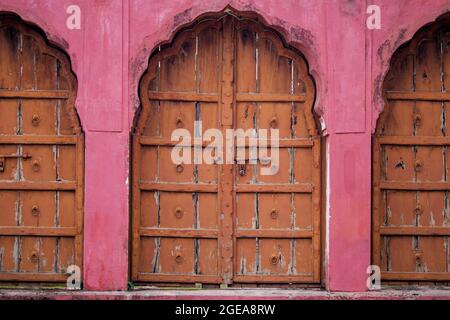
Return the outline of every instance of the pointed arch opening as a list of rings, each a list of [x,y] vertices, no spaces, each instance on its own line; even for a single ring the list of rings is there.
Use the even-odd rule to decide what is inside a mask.
[[[305,57],[296,49],[288,45],[277,32],[267,27],[255,16],[245,16],[226,10],[215,15],[202,16],[191,25],[178,31],[171,40],[155,49],[139,85],[141,107],[135,119],[132,152],[132,279],[137,282],[191,284],[320,284],[320,243],[321,173],[320,136],[313,112],[316,90]],[[234,134],[238,129],[260,132],[272,129],[279,132],[279,164],[275,174],[264,175],[265,159],[254,159],[250,156],[248,140],[242,148],[246,154],[239,159],[236,144],[230,148],[231,154],[215,150],[209,163],[205,159],[209,143],[214,141],[204,138],[214,131],[226,147],[227,130]],[[187,133],[191,143],[183,149],[190,154],[190,163],[173,161],[173,150],[178,141],[171,140],[175,131]],[[265,142],[271,147],[276,145],[266,137]],[[194,137],[202,140],[194,145]],[[258,143],[264,142],[260,135]]]
[[[419,30],[410,41],[401,46],[393,55],[388,73],[384,81],[383,90],[385,109],[379,117],[373,141],[373,205],[372,256],[373,264],[380,266],[382,273],[382,280],[388,284],[408,283],[413,284],[444,284],[450,281],[450,260],[449,249],[450,223],[448,194],[450,189],[449,172],[449,146],[450,58],[450,16],[447,14]]]
[[[82,269],[84,150],[83,132],[75,107],[77,80],[72,70],[68,56],[61,50],[48,43],[44,33],[39,29],[24,22],[15,14],[1,13],[0,18],[0,281],[17,282],[27,281],[36,282],[66,282],[68,266],[75,265]]]

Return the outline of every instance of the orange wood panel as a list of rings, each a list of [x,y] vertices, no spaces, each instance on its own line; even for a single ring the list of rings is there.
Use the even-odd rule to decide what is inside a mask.
[[[374,141],[373,172],[373,263],[381,265],[383,279],[406,284],[420,282],[433,285],[440,281],[448,281],[449,275],[448,237],[444,236],[449,232],[448,219],[448,149],[446,143],[441,143],[448,134],[447,107],[446,101],[449,59],[445,31],[449,24],[449,20],[444,20],[421,29],[412,40],[403,46],[394,54],[388,74],[383,85],[386,106],[378,122]]]
[[[153,54],[140,85],[141,109],[134,129],[133,146],[133,236],[132,280],[146,282],[199,282],[231,284],[236,283],[259,283],[320,282],[320,143],[312,112],[315,89],[304,58],[294,49],[286,46],[277,33],[251,20],[239,20],[227,15],[221,19],[206,19],[198,22],[195,27],[183,29],[167,44]],[[199,154],[215,157],[215,163],[207,163],[203,157],[199,163],[177,165],[170,159],[175,142],[169,140],[174,129],[186,129],[192,139],[216,129],[226,138],[227,129],[242,129],[244,134],[252,134],[246,130],[277,129],[283,145],[279,150],[279,169],[274,175],[263,175],[261,170],[269,165],[258,160],[258,155],[249,155],[249,136],[240,149],[235,142],[231,163],[226,161],[226,151],[208,150],[209,138],[199,146],[185,149],[191,161]],[[201,121],[202,129],[194,127],[194,121]],[[272,156],[270,146],[265,158]]]
[[[0,178],[2,185],[0,192],[0,280],[64,282],[67,266],[75,264],[82,268],[82,229],[84,164],[82,131],[75,109],[76,79],[70,69],[70,63],[67,56],[59,50],[48,45],[42,37],[41,33],[9,16],[0,16],[0,88],[2,92],[0,99]],[[67,191],[57,190],[65,183],[69,183]]]

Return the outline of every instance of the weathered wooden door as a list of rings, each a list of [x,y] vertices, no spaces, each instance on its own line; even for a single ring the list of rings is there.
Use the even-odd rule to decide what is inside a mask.
[[[9,16],[0,16],[0,280],[9,281],[47,281],[51,282],[66,281],[66,268],[71,265],[82,266],[83,158],[83,137],[74,106],[76,90],[76,80],[73,74],[67,57],[58,50],[48,45],[40,33],[20,22],[17,18]]]
[[[373,142],[373,262],[381,267],[383,281],[450,281],[450,256],[449,252],[450,218],[449,196],[450,184],[450,148],[449,102],[450,98],[450,24],[448,20],[422,30],[408,43],[400,48],[393,56],[390,69],[384,84],[385,109],[380,117]]]
[[[179,32],[171,44],[162,47],[151,57],[148,69],[140,84],[140,95],[142,106],[135,129],[133,141],[133,248],[132,277],[134,281],[192,283],[316,283],[320,281],[320,237],[319,233],[320,203],[320,141],[312,112],[315,88],[304,57],[294,49],[286,47],[277,34],[251,19],[240,19],[226,16],[221,18],[201,21],[195,27]],[[178,128],[188,129],[192,137],[205,133],[207,129],[217,128],[226,136],[227,129],[279,129],[279,172],[273,175],[260,175],[263,163],[252,164],[246,151],[247,163],[243,158],[232,162],[176,164],[171,161],[171,152],[175,142],[171,141],[171,133]],[[194,121],[202,121],[202,128],[194,127]]]

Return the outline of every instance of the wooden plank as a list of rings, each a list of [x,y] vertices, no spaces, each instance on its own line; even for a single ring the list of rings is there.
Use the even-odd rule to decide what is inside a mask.
[[[139,266],[141,250],[139,229],[141,220],[141,192],[140,187],[141,171],[141,165],[140,161],[141,157],[141,147],[139,143],[139,134],[133,134],[132,139],[132,192],[131,196],[132,198],[132,211],[131,228],[132,232],[131,263],[131,277],[133,281],[138,280],[139,274]]]
[[[170,274],[152,273],[154,274],[146,273],[139,273],[136,280],[139,281],[151,282],[160,283],[207,283],[216,284],[221,282],[221,277],[212,275],[188,275]]]
[[[196,66],[196,91],[200,93],[218,94],[220,85],[221,57],[220,52],[221,48],[220,46],[221,30],[216,28],[205,28],[197,35]]]
[[[266,229],[252,229],[254,230],[246,229],[239,229],[235,231],[235,238],[265,238],[288,239],[313,238],[313,231],[301,230],[288,230],[284,229],[280,230]]]
[[[299,138],[301,139],[280,139],[277,143],[279,148],[289,148],[293,147],[300,148],[310,148],[314,146],[315,142],[309,138],[305,139],[303,138]],[[251,141],[252,143],[256,142],[259,146],[265,145],[265,146],[269,147],[273,146],[270,140],[256,139],[256,141],[252,139]],[[245,148],[249,148],[250,144],[250,142],[247,138],[245,145],[236,145],[236,148],[239,149]]]
[[[259,68],[257,56],[257,43],[258,33],[246,27],[242,27],[238,25],[236,32],[236,57],[235,66],[236,82],[235,87],[236,93],[248,93],[257,91],[257,80],[259,73]],[[250,229],[259,225],[260,221],[257,208],[258,199],[259,195],[253,193],[237,194],[234,191],[234,230],[242,228]],[[256,239],[236,239],[236,234],[234,233],[233,253],[234,257],[234,273],[256,273],[257,264]],[[248,103],[236,102],[234,117],[234,127],[244,129],[242,130],[256,129],[254,120],[258,119],[259,105],[255,103]],[[235,184],[242,184],[249,183],[255,178],[255,165],[249,163],[245,175],[235,174]],[[236,148],[235,153],[240,150]]]
[[[233,255],[234,241],[233,236],[234,214],[234,194],[233,190],[234,178],[233,174],[234,168],[234,164],[222,164],[219,170],[219,181],[220,187],[218,196],[221,215],[221,232],[219,240],[220,246],[220,263],[220,274],[222,277],[222,283],[227,284],[231,284],[233,280]],[[222,21],[222,59],[221,82],[222,86],[221,95],[220,113],[222,134],[226,137],[226,130],[233,128],[235,97],[235,63],[234,59],[235,49],[235,21],[231,16],[227,16]]]
[[[236,93],[236,101],[239,102],[306,102],[306,95],[302,95],[280,94],[258,93]]]
[[[412,146],[416,145],[427,146],[441,146],[450,145],[450,137],[438,136],[378,136],[377,139],[378,143],[382,145],[401,145]]]
[[[2,88],[13,89],[20,87],[21,73],[21,67],[19,59],[17,58],[21,56],[20,50],[21,46],[21,33],[17,32],[12,34],[8,31],[12,29],[9,29],[7,23],[9,22],[4,23],[2,18],[2,27],[0,31],[0,42],[8,45],[12,49],[7,50],[5,45],[2,45],[2,49],[0,52],[0,70],[3,70],[0,74],[0,78],[2,83]]]
[[[408,227],[380,227],[380,234],[383,235],[412,236],[410,235],[423,236],[441,236],[446,235],[450,236],[450,228],[442,227]]]
[[[192,93],[174,92],[157,92],[149,91],[149,100],[166,101],[174,101],[197,102],[219,102],[219,94]]]
[[[84,236],[83,232],[84,228],[84,176],[85,178],[84,170],[85,166],[84,165],[85,154],[84,153],[85,147],[84,142],[85,142],[83,132],[77,136],[76,155],[76,187],[75,192],[76,200],[76,204],[75,213],[76,211],[75,221],[77,230],[77,234],[75,238],[74,244],[75,248],[74,257],[74,263],[80,267],[81,275],[83,275],[83,246]]]
[[[450,281],[450,273],[445,272],[382,272],[381,275],[382,280],[417,281]]]
[[[386,106],[386,112],[381,113],[380,116],[379,128],[377,130],[377,137],[380,137],[381,132],[386,136],[411,136],[414,129],[414,107],[415,101],[402,101],[394,100],[389,102]]]
[[[313,192],[314,188],[312,184],[306,183],[300,184],[240,184],[236,185],[236,192],[257,192],[264,193],[266,192],[271,193],[275,192],[286,193],[309,193]]]
[[[11,182],[0,182],[0,190],[37,190],[48,191],[55,190],[53,191],[61,190],[59,191],[68,190],[76,190],[76,182],[39,182],[23,181],[17,182],[13,181]]]
[[[284,275],[268,275],[264,274],[258,275],[241,275],[237,274],[239,275],[235,275],[233,279],[235,283],[318,283],[320,282],[314,279],[313,275],[298,275],[294,276]]]
[[[387,190],[426,190],[431,191],[446,190],[450,190],[450,182],[400,182],[388,181],[384,181],[380,183],[380,189]]]
[[[380,145],[376,139],[374,139],[372,145],[372,151],[373,155],[372,162],[372,182],[373,180],[372,189],[373,194],[372,205],[372,246],[372,250],[371,255],[373,264],[380,266],[380,234],[379,234],[381,210],[380,211],[381,199],[381,193],[379,183],[381,178],[380,161]]]
[[[76,189],[76,182],[46,182],[24,181],[16,182],[12,181],[10,182],[0,182],[0,190],[24,190],[47,191],[68,191]]]
[[[313,190],[312,191],[312,206],[313,240],[313,273],[314,281],[319,282],[321,275],[321,245],[320,232],[321,210],[321,156],[320,137],[317,137],[313,148],[312,175]]]
[[[196,209],[199,195],[185,192],[181,193],[171,192],[153,192],[151,193],[142,194],[142,197],[149,196],[152,200],[152,204],[141,201],[142,211],[152,222],[148,227],[156,227],[163,229],[183,229],[197,229]],[[141,225],[145,227],[142,223],[146,220],[141,219]]]
[[[393,146],[385,146],[385,148],[381,149],[380,152],[383,158],[383,164],[381,165],[382,173],[382,179],[389,182],[393,181],[396,182],[413,182],[416,174],[414,163],[415,165],[415,153],[413,147]]]
[[[153,137],[146,136],[142,136],[138,139],[141,145],[156,146],[173,146],[177,145],[180,141],[173,141],[169,139],[165,138]],[[281,148],[288,148],[292,147],[301,148],[309,148],[314,146],[314,142],[310,139],[280,139],[278,142],[278,146]],[[255,139],[259,146],[264,143],[267,147],[273,146],[270,140]],[[212,142],[208,141],[202,141],[202,147],[208,146]],[[235,146],[238,148],[248,148],[249,144],[247,142],[245,146]],[[193,140],[192,145],[193,147]]]
[[[201,184],[179,183],[152,183],[140,182],[140,190],[152,191],[153,190],[165,191],[182,192],[210,192],[214,193],[218,191],[218,186],[214,184]]]
[[[162,138],[145,136],[141,136],[140,138],[139,136],[139,142],[141,145],[148,146],[175,146],[179,144],[179,141],[174,141],[170,139],[166,138]],[[202,145],[203,147],[207,146],[211,142],[203,141],[202,140]],[[192,143],[190,146],[194,147],[193,139],[192,138]],[[199,143],[194,146],[198,146],[201,144]]]
[[[140,236],[151,237],[168,237],[191,238],[200,238],[213,239],[218,237],[220,233],[216,230],[200,229],[184,229],[176,228],[178,229],[172,228],[140,228],[139,231]]]
[[[73,145],[77,143],[77,136],[48,136],[26,135],[0,135],[0,144],[17,144],[26,145],[30,144],[47,145]]]
[[[69,99],[69,92],[66,90],[0,90],[0,98],[10,98],[15,99],[19,98],[26,99]]]
[[[1,120],[0,123],[0,135],[16,135],[19,124],[19,119],[18,115],[20,106],[19,105],[19,101],[13,99],[11,100],[1,100],[0,107]]]
[[[67,282],[68,275],[64,274],[52,273],[32,273],[0,273],[0,281],[9,281],[14,282],[12,281],[27,282]]]
[[[65,236],[70,237],[74,236],[78,234],[77,228],[73,227],[6,227],[0,226],[0,235],[10,235],[15,236],[13,235],[30,236]]]
[[[401,92],[391,91],[386,93],[386,98],[389,100],[404,100],[427,101],[450,101],[450,92],[431,92],[427,91],[405,92]]]
[[[293,224],[293,220],[300,220],[299,218],[295,219],[294,215],[301,210],[303,215],[303,208],[297,211],[293,203],[292,194],[286,193],[263,193],[259,194],[247,193],[238,194],[238,201],[237,219],[240,223],[236,227],[238,232],[243,231],[251,231],[255,229],[263,231],[276,232],[280,231],[282,232],[287,231],[288,233],[296,230],[310,230],[310,224],[305,228],[297,229]],[[306,212],[308,209],[304,208]]]
[[[187,185],[192,184],[195,179],[195,165],[193,160],[187,161],[189,163],[176,164],[173,162],[172,155],[172,148],[166,147],[159,147],[157,157],[158,155],[158,173],[159,181],[163,181],[171,185],[179,184],[182,185]],[[141,170],[142,172],[141,176],[148,176],[150,172],[152,174],[156,173],[155,168],[154,169],[146,163],[144,159],[141,158]],[[148,152],[148,150],[144,150],[141,152]]]
[[[154,252],[142,251],[142,254],[154,256],[154,272],[169,274],[177,274],[190,275],[196,273],[195,248],[196,239],[188,238],[178,238],[174,237],[168,238],[164,237],[155,239],[158,243]],[[145,238],[141,239],[145,241]]]

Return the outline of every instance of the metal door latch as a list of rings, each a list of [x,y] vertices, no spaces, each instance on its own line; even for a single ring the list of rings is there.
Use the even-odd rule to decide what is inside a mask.
[[[246,165],[245,163],[243,164],[239,164],[239,175],[241,176],[245,176],[246,172]]]
[[[239,157],[235,159],[235,162],[238,166],[238,172],[240,176],[245,176],[247,171],[247,165],[253,165],[257,164],[258,158],[256,157],[252,157],[248,158],[244,157]]]
[[[11,158],[21,158],[25,160],[32,158],[30,157],[32,156],[26,153],[22,155],[17,154],[5,155],[0,155],[0,172],[4,172],[6,164],[6,159]]]

